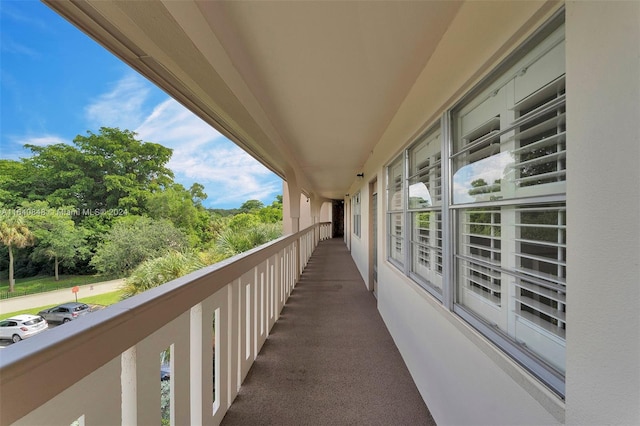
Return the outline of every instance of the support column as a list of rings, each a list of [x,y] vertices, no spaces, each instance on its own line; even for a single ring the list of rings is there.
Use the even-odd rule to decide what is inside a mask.
[[[297,186],[295,178],[288,178],[287,181],[283,181],[283,228],[285,234],[295,233],[299,231],[300,215],[300,204],[301,190]]]

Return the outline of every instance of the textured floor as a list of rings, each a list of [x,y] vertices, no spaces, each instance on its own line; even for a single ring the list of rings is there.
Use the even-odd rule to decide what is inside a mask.
[[[236,399],[223,420],[222,425],[430,425],[435,424],[376,308],[376,300],[366,288],[342,240],[334,239],[320,243],[250,371]]]

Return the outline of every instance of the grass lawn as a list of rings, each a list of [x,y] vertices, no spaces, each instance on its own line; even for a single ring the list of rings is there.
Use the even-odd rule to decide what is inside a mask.
[[[121,291],[114,291],[116,292],[107,293],[78,299],[79,302],[86,303],[92,305],[101,305],[108,306],[117,302],[120,301],[121,295]],[[0,314],[0,320],[11,317],[15,315],[24,314],[30,314],[35,315],[42,310],[50,307],[57,306],[56,304],[52,305],[49,305],[31,308],[26,310],[19,311],[7,313]]]
[[[110,280],[115,278],[95,275],[61,275],[59,281],[55,281],[54,276],[40,276],[27,278],[17,279],[16,280],[14,293],[8,293],[9,286],[8,281],[3,279],[0,285],[0,297],[4,298],[20,296],[42,292],[83,285]]]

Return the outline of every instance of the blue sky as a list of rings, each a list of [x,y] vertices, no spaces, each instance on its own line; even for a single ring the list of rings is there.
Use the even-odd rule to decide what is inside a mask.
[[[278,177],[99,45],[38,1],[0,0],[0,95],[1,101],[0,138],[0,158],[16,160],[31,154],[23,144],[44,145],[55,143],[70,143],[77,134],[85,135],[88,130],[98,133],[100,127],[117,127],[138,132],[138,139],[161,144],[174,150],[169,166],[175,173],[176,181],[188,188],[195,182],[203,184],[208,197],[204,204],[208,207],[223,208],[239,207],[245,200],[258,199],[269,205],[282,190],[282,183]]]

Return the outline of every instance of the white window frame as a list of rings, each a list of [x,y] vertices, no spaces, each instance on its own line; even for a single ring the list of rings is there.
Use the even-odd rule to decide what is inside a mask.
[[[564,122],[564,69],[557,81],[540,83],[536,76],[548,67],[564,66],[564,17],[561,11],[530,38],[475,88],[444,113],[439,123],[433,125],[387,165],[386,235],[387,261],[425,289],[451,312],[461,317],[545,384],[559,396],[564,397],[564,357],[566,250],[566,177],[565,172],[566,128],[548,138],[562,138],[556,152],[542,149],[553,144],[550,140],[529,142],[524,140],[525,131],[538,132],[526,120],[547,120],[544,114],[558,113],[558,122]],[[505,149],[513,158],[513,176],[488,182],[474,182],[472,200],[462,200],[454,191],[454,174],[461,169],[459,136],[460,114],[489,102],[498,90],[510,84],[509,94],[516,102],[512,115],[503,114],[492,123],[482,119],[478,121],[479,137],[468,153],[476,156],[468,164],[496,157]],[[441,183],[442,197],[440,206],[412,208],[409,188],[412,180],[410,163],[412,151],[435,132],[440,132]],[[441,285],[433,285],[433,278],[412,268],[417,245],[414,236],[413,218],[422,212],[439,213],[442,236],[440,251],[442,256]],[[461,263],[480,262],[474,266],[478,292],[484,292],[486,297],[477,298],[479,306],[461,298],[462,274]],[[551,358],[545,359],[536,351],[549,349],[537,347],[534,340],[524,343],[513,330],[529,323],[532,335],[555,343],[559,352],[553,352]],[[539,237],[532,229],[547,235],[558,234],[552,240]],[[558,160],[558,167],[547,170],[547,163]],[[480,222],[472,225],[464,216],[476,218]],[[559,258],[544,257],[555,250]],[[488,275],[495,275],[496,283],[492,285]],[[522,80],[529,85],[513,81],[527,74]],[[485,312],[495,310],[495,318]],[[471,235],[480,231],[480,239]],[[518,108],[525,111],[518,117]],[[494,138],[493,144],[483,142]],[[485,123],[488,130],[480,129]]]

